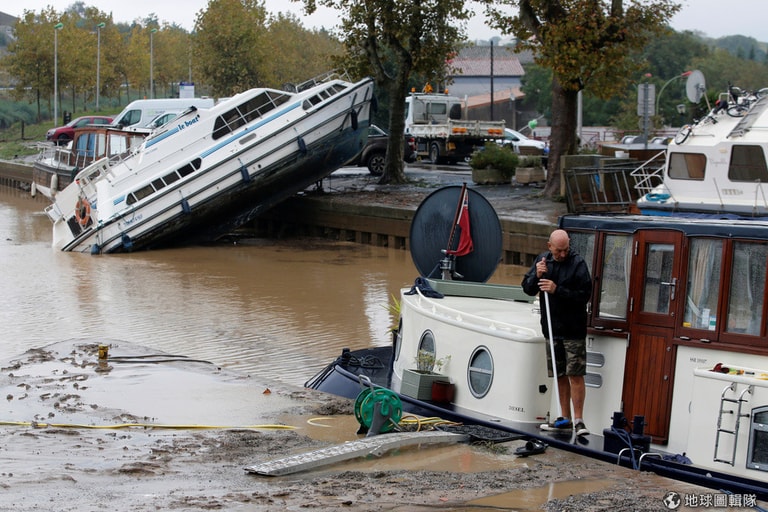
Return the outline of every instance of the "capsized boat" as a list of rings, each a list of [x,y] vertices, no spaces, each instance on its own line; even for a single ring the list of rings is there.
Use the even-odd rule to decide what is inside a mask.
[[[558,448],[736,494],[747,501],[768,500],[768,299],[768,222],[625,215],[565,215],[558,225],[569,232],[572,249],[584,257],[594,281],[588,325],[585,421],[592,434],[584,436],[540,430],[540,425],[561,414],[547,370],[538,299],[525,295],[520,287],[487,283],[501,257],[501,231],[493,207],[476,191],[447,186],[428,196],[415,212],[411,229],[411,253],[419,275],[413,285],[402,288],[399,298],[399,322],[391,345],[345,350],[340,357],[306,382],[307,387],[355,399],[368,382],[395,392],[407,411],[525,435]]]
[[[116,161],[106,156],[80,171],[73,182],[58,194],[45,211],[53,222],[53,247],[63,251],[99,253],[117,253],[213,240],[228,230],[248,222],[269,208],[327,176],[357,154],[365,143],[370,122],[370,108],[373,95],[373,81],[369,77],[354,83],[332,74],[295,86],[292,91],[257,88],[238,94],[208,109],[189,108],[170,123],[153,132],[127,156]]]

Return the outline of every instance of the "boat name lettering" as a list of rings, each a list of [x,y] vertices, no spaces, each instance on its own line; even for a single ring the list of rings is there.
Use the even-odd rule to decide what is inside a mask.
[[[196,123],[200,120],[200,115],[198,114],[192,119],[184,121],[183,124],[178,124],[178,126],[179,130],[183,130],[183,129]]]
[[[514,412],[525,413],[525,411],[524,407],[516,406],[510,406],[512,405],[508,406],[508,410]]]
[[[704,358],[696,357],[690,357],[689,360],[692,363],[700,364],[705,363],[707,363],[708,359]]]
[[[129,219],[124,219],[124,223],[127,225],[131,225],[135,222],[140,221],[143,217],[142,213],[137,215],[133,216]]]
[[[744,192],[742,190],[738,189],[724,188],[722,191],[723,195],[733,196],[738,195],[743,195]]]

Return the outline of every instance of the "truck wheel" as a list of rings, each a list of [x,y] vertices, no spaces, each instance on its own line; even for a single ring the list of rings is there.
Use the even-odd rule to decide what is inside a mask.
[[[383,175],[385,167],[385,153],[381,152],[375,152],[368,158],[367,163],[367,167],[371,175],[375,176],[379,176]]]
[[[440,158],[440,151],[439,146],[437,143],[433,143],[430,147],[430,151],[429,153],[430,159],[433,164],[437,164]]]

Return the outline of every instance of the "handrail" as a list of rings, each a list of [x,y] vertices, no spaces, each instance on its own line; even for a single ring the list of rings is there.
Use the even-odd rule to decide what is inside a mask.
[[[465,327],[470,327],[487,334],[498,335],[500,331],[517,337],[516,341],[527,342],[539,341],[543,338],[534,330],[526,327],[505,322],[491,319],[463,311],[457,310],[425,296],[417,286],[416,289],[419,305],[425,312],[428,308],[421,304],[422,301],[431,306],[433,315],[440,315],[451,323]]]

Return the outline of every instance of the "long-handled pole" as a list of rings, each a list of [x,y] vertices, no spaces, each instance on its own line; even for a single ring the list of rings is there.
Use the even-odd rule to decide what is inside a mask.
[[[556,404],[556,410],[559,411],[558,417],[563,415],[560,409],[559,390],[558,383],[558,375],[556,362],[554,338],[553,336],[552,323],[550,311],[549,296],[548,298],[549,292],[543,291],[547,320],[552,367],[554,376],[554,396]]]

